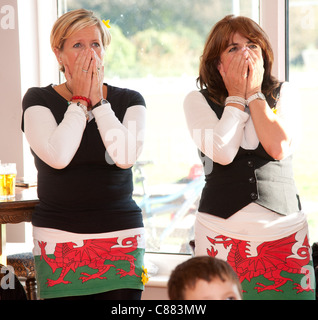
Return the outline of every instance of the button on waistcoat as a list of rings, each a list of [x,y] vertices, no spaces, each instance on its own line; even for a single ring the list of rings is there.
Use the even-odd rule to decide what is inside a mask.
[[[267,154],[262,145],[260,143],[256,150],[247,150],[240,148],[235,158],[231,164],[224,166],[214,162],[210,159],[200,152],[200,155],[205,168],[213,169],[206,172],[206,183],[202,193],[199,208],[199,212],[209,213],[224,218],[228,218],[249,204],[254,202],[268,209],[283,215],[287,215],[301,210],[301,206],[296,186],[293,177],[292,156],[280,161],[275,160]],[[201,91],[203,93],[211,107],[220,119],[224,111],[224,107],[214,104],[211,100],[207,98],[206,93]]]

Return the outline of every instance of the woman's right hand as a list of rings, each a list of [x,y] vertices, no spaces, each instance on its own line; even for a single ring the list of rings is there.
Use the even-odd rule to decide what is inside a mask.
[[[249,73],[248,64],[248,59],[249,55],[245,47],[244,49],[240,50],[237,52],[228,66],[227,70],[224,69],[224,64],[223,66],[222,61],[219,66],[219,71],[223,79],[225,85],[227,89],[229,96],[237,96],[246,99],[246,94],[248,71]]]
[[[103,89],[104,71],[104,67],[102,63],[102,61],[94,51],[94,58],[92,61],[93,69],[92,82],[90,94],[89,98],[91,99],[92,105],[93,106],[103,98]]]
[[[69,65],[65,65],[65,76],[71,91],[72,91],[73,96],[82,96],[88,98],[90,94],[92,80],[93,66],[92,60],[93,54],[91,49],[86,49],[81,51],[76,60],[72,74],[68,66]],[[87,101],[81,101],[81,103],[87,105]]]

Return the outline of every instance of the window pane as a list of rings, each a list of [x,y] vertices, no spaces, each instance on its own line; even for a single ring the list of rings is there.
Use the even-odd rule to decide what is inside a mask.
[[[135,167],[135,199],[143,209],[145,226],[147,231],[147,252],[191,253],[189,242],[193,237],[193,229],[194,217],[204,181],[199,157],[187,130],[183,112],[183,99],[192,90],[197,90],[196,83],[199,61],[207,35],[214,24],[226,15],[233,13],[250,17],[259,22],[259,0],[187,0],[181,1],[163,0],[159,1],[149,0],[94,0],[66,0],[67,10],[85,8],[94,11],[101,19],[110,20],[112,42],[106,54],[105,69],[105,82],[120,87],[125,87],[139,91],[145,98],[148,111],[146,144],[139,162]]]
[[[318,133],[316,121],[318,117],[318,110],[316,102],[317,98],[318,78],[317,79],[318,65],[318,34],[317,30],[318,12],[318,1],[310,1],[290,0],[290,79],[299,89],[301,97],[301,104],[298,108],[302,118],[302,137],[301,142],[295,155],[295,176],[302,199],[304,210],[308,215],[308,218],[310,230],[311,242],[318,241],[318,168],[317,164],[318,150],[316,146]]]

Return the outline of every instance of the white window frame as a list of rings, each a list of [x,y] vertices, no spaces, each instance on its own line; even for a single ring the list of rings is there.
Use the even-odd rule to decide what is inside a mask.
[[[288,36],[288,18],[286,14],[288,7],[288,0],[260,0],[260,24],[269,37],[271,43],[273,48],[275,58],[273,68],[273,74],[281,81],[288,81],[288,45],[289,41]]]
[[[59,74],[58,65],[50,46],[50,33],[53,25],[57,18],[57,0],[17,0],[19,28],[20,62],[21,100],[29,87],[35,87],[46,86],[52,83],[59,84]],[[37,176],[33,157],[31,154],[28,143],[23,136],[23,159],[24,177],[27,179],[32,179]]]

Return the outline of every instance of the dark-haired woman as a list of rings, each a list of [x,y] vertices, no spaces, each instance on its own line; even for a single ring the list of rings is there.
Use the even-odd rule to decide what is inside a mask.
[[[273,52],[267,36],[258,24],[246,17],[236,17],[231,15],[224,18],[214,26],[207,40],[201,60],[198,82],[201,90],[189,93],[184,102],[184,108],[189,130],[199,150],[205,168],[206,182],[202,194],[195,227],[195,254],[214,256],[226,260],[238,274],[244,291],[244,299],[314,299],[314,279],[306,216],[301,210],[301,204],[293,177],[292,156],[297,139],[299,125],[299,114],[296,95],[289,83],[281,83],[272,74]]]

